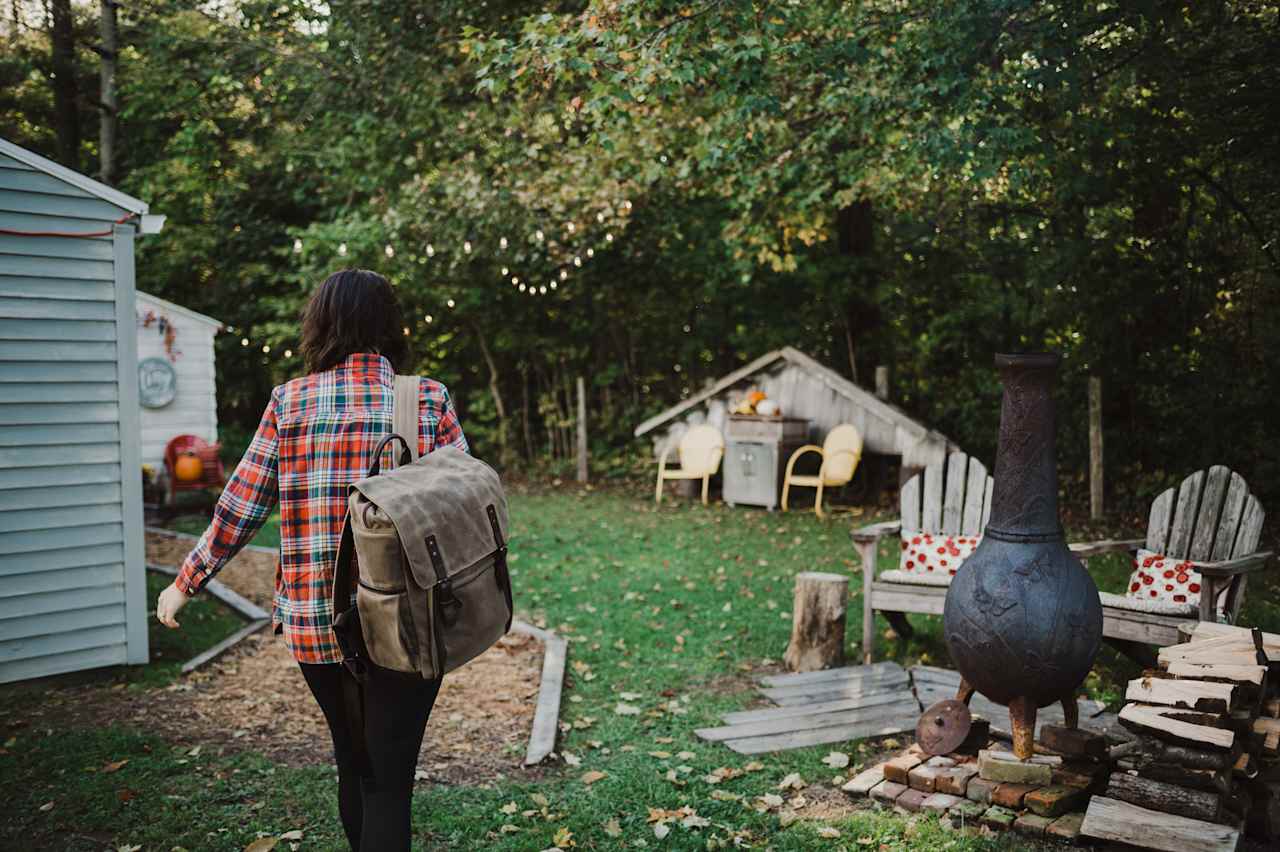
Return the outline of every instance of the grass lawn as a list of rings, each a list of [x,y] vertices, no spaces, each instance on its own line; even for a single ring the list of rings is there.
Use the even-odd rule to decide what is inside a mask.
[[[564,759],[540,782],[512,778],[476,787],[420,787],[413,800],[418,849],[501,850],[664,848],[681,850],[733,848],[735,840],[773,849],[1028,849],[1026,838],[993,840],[959,835],[930,821],[850,809],[837,783],[875,755],[875,745],[848,743],[749,758],[697,739],[692,730],[718,723],[718,713],[748,706],[751,673],[780,660],[789,637],[793,576],[804,569],[859,573],[847,532],[873,518],[842,515],[823,523],[804,511],[784,515],[671,501],[660,508],[630,493],[521,492],[510,495],[514,532],[511,561],[518,610],[571,640],[562,714]],[[10,799],[0,840],[38,848],[99,849],[104,842],[155,849],[241,850],[261,833],[303,832],[302,848],[341,849],[332,772],[270,765],[264,758],[206,745],[194,756],[124,724],[97,730],[61,731],[31,727],[8,731],[0,772]],[[946,664],[936,619],[907,644],[882,640],[883,656]],[[799,822],[757,797],[795,794],[777,787],[792,772],[807,781]],[[1117,681],[1133,669],[1107,652],[1087,689],[1115,701]],[[1123,584],[1124,560],[1094,563],[1111,589]],[[834,749],[851,755],[851,767],[837,771],[822,761]],[[851,600],[847,635],[860,637],[861,604]],[[665,840],[655,836],[652,808],[667,812]],[[714,784],[708,775],[722,767],[742,773]],[[885,550],[885,566],[897,556]]]

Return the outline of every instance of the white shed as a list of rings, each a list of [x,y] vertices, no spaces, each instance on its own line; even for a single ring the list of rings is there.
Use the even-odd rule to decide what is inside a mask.
[[[222,324],[217,320],[149,294],[138,292],[136,300],[138,365],[141,412],[141,462],[161,469],[166,443],[177,435],[190,434],[212,443],[217,441],[216,389],[214,339]]]
[[[159,231],[163,217],[149,215],[147,204],[0,138],[0,683],[88,668],[148,661],[147,610],[143,539],[135,314],[134,237]]]

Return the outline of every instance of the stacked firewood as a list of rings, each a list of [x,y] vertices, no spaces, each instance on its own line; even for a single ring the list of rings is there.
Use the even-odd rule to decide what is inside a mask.
[[[1280,677],[1272,677],[1270,660],[1280,661],[1280,636],[1205,621],[1196,626],[1188,642],[1160,649],[1159,667],[1130,682],[1118,721],[1135,736],[1132,741],[1112,749],[1113,767],[1105,794],[1091,799],[1082,829],[1084,834],[1146,848],[1172,850],[1233,850],[1246,830],[1271,844],[1280,838],[1280,774],[1268,774],[1280,761],[1280,720],[1263,714],[1273,706]]]

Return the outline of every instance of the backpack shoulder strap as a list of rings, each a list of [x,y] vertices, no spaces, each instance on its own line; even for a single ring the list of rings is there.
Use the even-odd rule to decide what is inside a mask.
[[[419,442],[420,418],[420,408],[419,403],[421,382],[418,376],[396,375],[394,384],[392,432],[404,438],[410,449],[412,460],[416,461],[420,454]]]

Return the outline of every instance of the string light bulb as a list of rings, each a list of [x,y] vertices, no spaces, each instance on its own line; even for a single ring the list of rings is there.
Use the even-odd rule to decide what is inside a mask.
[[[614,238],[613,237],[612,233],[608,232],[607,232],[605,236],[606,242],[612,242]]]
[[[384,252],[385,256],[389,259],[394,257],[395,251],[392,245],[388,244],[384,248]]]
[[[291,349],[286,349],[284,352],[284,357],[287,358],[291,358],[293,354]]]
[[[633,206],[631,200],[624,200],[622,204],[623,209],[627,210],[631,210]]]
[[[426,253],[429,258],[434,256],[435,251],[432,244],[428,243],[425,249]]]
[[[406,327],[403,328],[403,332],[404,336],[409,336],[410,334],[410,328],[406,326]]]
[[[502,266],[501,276],[505,277],[509,275],[509,268],[504,266],[503,268]]]
[[[505,250],[508,246],[508,241],[505,236],[500,238],[499,243],[499,248]]]
[[[345,242],[339,244],[338,251],[339,255],[345,257],[347,254],[347,245]]]
[[[544,232],[540,229],[535,231],[535,237],[537,241],[541,242],[544,238]]]
[[[511,282],[513,285],[517,285],[521,282],[520,281],[518,276],[512,276],[511,278]]]
[[[250,342],[247,338],[242,338],[241,343],[242,347],[248,347]]]
[[[430,314],[426,314],[424,317],[425,323],[429,324],[433,323],[433,316]]]
[[[262,352],[265,354],[270,352],[270,346],[265,344],[262,347]]]
[[[586,252],[588,258],[593,258],[594,256],[594,249],[592,248],[588,248]]]
[[[546,294],[547,292],[547,287],[544,285],[539,287],[539,293],[542,294]]]
[[[463,248],[465,253],[470,254],[472,250],[472,243],[468,240],[464,241]]]
[[[575,232],[575,223],[569,221],[566,226],[567,230],[571,234]]]
[[[565,269],[561,269],[559,273],[559,277],[561,281],[567,280],[568,275],[568,271]]]
[[[605,217],[603,213],[597,213],[596,220],[597,218],[597,222],[602,224],[605,220]]]
[[[520,292],[525,292],[527,288],[525,284],[522,283],[518,285],[518,288]]]
[[[573,265],[576,267],[582,267],[582,260],[580,256],[575,256],[573,260]]]
[[[303,249],[303,244],[301,239],[296,238],[293,243],[293,252],[297,254],[301,253]]]
[[[552,290],[556,290],[557,288],[557,283],[553,280],[552,280],[549,285],[550,289]]]
[[[455,307],[455,301],[452,299],[448,299],[446,305],[451,309]]]

